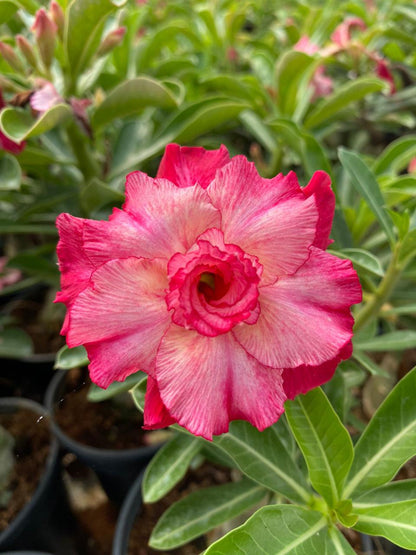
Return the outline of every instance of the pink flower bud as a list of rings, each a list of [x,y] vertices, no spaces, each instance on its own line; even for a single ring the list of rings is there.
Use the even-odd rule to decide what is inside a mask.
[[[57,29],[56,25],[48,16],[43,7],[36,12],[35,22],[31,28],[35,35],[41,58],[46,68],[49,68],[52,62],[55,48]]]
[[[65,15],[62,8],[56,0],[52,0],[50,4],[50,17],[57,27],[59,36],[63,38],[64,29],[65,25]]]
[[[16,35],[16,42],[19,49],[30,66],[37,69],[37,61],[35,53],[32,46],[28,40],[22,35]]]
[[[121,43],[126,31],[126,27],[120,27],[110,32],[106,35],[98,49],[97,54],[100,57],[105,55],[111,51],[117,46]]]
[[[4,59],[15,71],[20,72],[25,72],[24,66],[23,66],[22,62],[14,50],[11,46],[5,43],[0,41],[0,53]]]
[[[415,157],[409,162],[408,169],[408,173],[416,173],[416,157]]]

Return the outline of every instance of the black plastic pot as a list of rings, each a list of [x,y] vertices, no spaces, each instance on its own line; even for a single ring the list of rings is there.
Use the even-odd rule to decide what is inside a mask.
[[[60,555],[76,555],[75,545],[72,540],[73,516],[70,511],[61,477],[59,462],[59,445],[51,433],[49,452],[43,474],[32,497],[6,529],[0,533],[0,551],[22,549],[35,549],[47,551],[51,551]],[[14,412],[20,409],[29,410],[40,417],[47,417],[47,410],[37,403],[28,399],[12,398],[0,398],[0,413]]]
[[[69,452],[73,453],[96,473],[105,491],[110,499],[117,504],[121,504],[135,479],[156,452],[160,445],[148,446],[121,450],[117,449],[102,449],[85,445],[73,439],[62,430],[54,418],[54,410],[65,392],[65,385],[66,371],[59,371],[53,378],[46,392],[45,404],[50,413],[53,430],[61,445]],[[99,410],[99,404],[96,409]]]
[[[136,479],[132,485],[128,494],[125,499],[120,511],[117,522],[113,543],[112,555],[125,555],[127,554],[130,537],[130,533],[137,516],[142,506],[141,488],[144,472],[142,472]]]

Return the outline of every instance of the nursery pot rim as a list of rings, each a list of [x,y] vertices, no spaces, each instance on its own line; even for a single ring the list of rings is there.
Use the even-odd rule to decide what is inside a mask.
[[[15,535],[17,530],[23,523],[34,506],[43,495],[49,484],[49,475],[53,470],[59,454],[59,445],[52,431],[51,420],[49,417],[49,435],[50,443],[48,456],[39,482],[33,494],[29,500],[4,531],[0,532],[0,550],[2,544],[7,542]],[[42,405],[30,399],[15,397],[0,397],[0,413],[4,412],[1,409],[11,407],[28,409],[44,418],[50,416],[48,410]]]
[[[80,442],[69,435],[56,423],[54,415],[54,406],[60,402],[56,400],[56,393],[68,370],[59,370],[52,379],[46,391],[44,399],[44,403],[48,411],[52,428],[61,443],[68,448],[86,456],[99,456],[103,460],[107,459],[111,460],[115,458],[127,461],[136,459],[139,452],[144,456],[153,454],[161,444],[134,447],[122,449],[112,449],[90,446]]]
[[[142,500],[141,487],[145,471],[144,469],[137,477],[132,484],[130,489],[122,505],[118,516],[115,533],[113,538],[112,555],[126,555],[132,527],[142,506]]]

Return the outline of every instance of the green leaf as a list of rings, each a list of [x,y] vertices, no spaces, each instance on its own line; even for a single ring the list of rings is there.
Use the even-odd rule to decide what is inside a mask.
[[[97,129],[107,124],[116,118],[122,118],[139,114],[146,106],[156,106],[166,108],[172,108],[176,107],[177,103],[173,94],[163,83],[149,77],[141,76],[123,82],[110,92],[94,113],[91,120],[93,128]]]
[[[183,143],[190,143],[196,138],[204,134],[217,128],[230,120],[236,119],[240,112],[247,107],[247,105],[234,101],[222,98],[212,98],[200,101],[178,111],[165,127],[149,146],[132,153],[124,160],[122,165],[112,168],[110,178],[123,174],[132,168],[136,168],[142,162],[147,159],[160,153],[168,143],[172,142]]]
[[[54,106],[34,120],[28,112],[15,108],[7,108],[2,111],[0,117],[0,127],[6,136],[15,142],[19,142],[25,139],[43,134],[69,118],[72,114],[71,108],[66,104],[59,104]]]
[[[313,108],[305,120],[304,125],[307,130],[318,126],[326,122],[339,112],[343,110],[350,104],[360,100],[369,94],[382,90],[385,86],[384,82],[376,78],[360,77],[337,88],[335,92],[322,100],[315,108]]]
[[[55,225],[41,224],[17,224],[13,222],[2,220],[0,223],[0,233],[27,234],[38,234],[57,235],[57,230]]]
[[[0,191],[20,190],[22,172],[19,164],[15,157],[9,154],[5,153],[0,160]]]
[[[150,462],[146,469],[143,480],[142,487],[143,501],[146,503],[152,503],[158,501],[176,485],[185,475],[192,460],[201,449],[203,444],[199,438],[183,434],[176,434],[169,442],[162,446]]]
[[[353,248],[347,248],[340,251],[329,250],[330,253],[341,258],[351,260],[355,268],[358,269],[364,270],[372,274],[380,277],[384,277],[384,272],[380,262],[378,258],[370,252],[363,249]]]
[[[350,436],[329,402],[326,396],[320,388],[316,388],[305,395],[298,395],[294,401],[287,401],[285,405],[286,414],[293,433],[304,455],[309,471],[309,477],[313,486],[324,498],[330,506],[334,507],[341,497],[343,483],[351,466],[353,457],[353,448]]]
[[[411,349],[416,347],[416,331],[412,330],[400,330],[383,334],[370,339],[357,339],[353,344],[359,349],[365,351],[398,351],[406,349]]]
[[[117,8],[111,0],[73,0],[66,11],[67,23],[65,30],[64,42],[71,73],[74,78],[86,69],[90,60],[98,48],[106,18]]]
[[[410,161],[416,154],[416,135],[408,135],[391,142],[384,150],[375,162],[372,168],[373,172],[377,175],[390,172],[397,173],[406,167]]]
[[[399,250],[398,259],[398,263],[406,265],[416,254],[416,229],[412,229],[414,230],[409,231],[404,238]]]
[[[54,368],[57,369],[68,370],[77,367],[81,367],[89,364],[89,362],[85,348],[82,346],[70,348],[65,345],[57,352]]]
[[[357,508],[356,511],[359,517],[354,529],[367,534],[384,537],[396,544],[406,549],[416,549],[416,499],[408,501],[403,501],[370,507],[366,507],[361,509]]]
[[[403,501],[416,500],[416,479],[410,479],[406,480],[398,480],[377,488],[371,490],[360,496],[354,501],[354,507],[360,508],[364,508],[368,506],[381,505]]]
[[[8,20],[16,13],[19,8],[18,4],[10,0],[3,0],[1,1],[0,2],[0,24],[7,23]]]
[[[317,512],[292,505],[275,505],[264,507],[256,512],[246,523],[232,531],[209,547],[203,555],[251,555],[255,554],[274,555],[322,555],[327,553],[326,548],[327,533],[325,529],[327,524],[326,517]]]
[[[0,331],[0,357],[18,359],[28,357],[33,354],[33,344],[31,339],[26,332],[19,328],[6,328]]]
[[[371,358],[366,355],[356,347],[354,350],[353,355],[354,359],[362,366],[373,375],[376,375],[388,377],[389,375],[387,371],[382,368],[377,364]]]
[[[88,394],[88,400],[92,402],[100,402],[111,398],[117,395],[128,391],[132,389],[137,383],[141,382],[144,376],[147,376],[143,372],[139,371],[133,374],[129,375],[123,382],[116,381],[112,383],[105,389],[101,388],[95,384],[91,384]]]
[[[141,380],[129,391],[137,408],[143,413],[144,411],[144,402],[147,385],[147,375],[143,374]]]
[[[53,285],[57,285],[59,282],[59,272],[56,263],[37,254],[23,252],[9,259],[8,266],[19,269],[29,275],[31,275],[41,279]]]
[[[328,555],[354,555],[356,553],[352,547],[348,542],[343,534],[335,527],[330,527],[329,531],[327,543],[327,551]]]
[[[300,98],[305,95],[306,86],[314,70],[318,63],[316,59],[302,52],[291,50],[283,54],[279,59],[276,69],[276,80],[277,100],[279,111],[282,116],[293,116],[299,106]]]
[[[380,406],[355,446],[355,455],[348,482],[344,490],[344,497],[350,497],[354,491],[363,492],[388,482],[408,459],[416,454],[416,368],[413,368],[395,387]]]
[[[104,206],[109,205],[113,206],[122,204],[125,199],[124,194],[111,188],[107,185],[96,178],[94,178],[81,190],[80,199],[80,203],[82,208],[88,216],[90,216],[96,213]]]
[[[247,422],[237,421],[231,423],[229,432],[214,438],[214,443],[226,451],[245,475],[267,488],[280,493],[294,502],[302,502],[309,501],[310,495],[305,479],[280,437],[280,431],[284,425],[281,421],[261,432]]]
[[[385,209],[385,202],[376,180],[372,172],[356,153],[340,147],[339,152],[339,158],[343,166],[349,175],[354,188],[361,194],[375,215],[386,234],[392,246],[395,241],[393,222]]]
[[[153,548],[166,550],[182,545],[228,520],[237,516],[259,502],[264,498],[266,491],[260,486],[253,484],[250,480],[245,479],[241,481],[202,489],[191,494],[172,505],[160,518],[150,537],[149,544]]]

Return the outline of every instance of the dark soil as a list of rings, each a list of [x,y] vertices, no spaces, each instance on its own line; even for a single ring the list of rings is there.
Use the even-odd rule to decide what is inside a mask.
[[[105,449],[123,449],[136,448],[147,444],[145,438],[150,434],[142,430],[142,417],[128,394],[114,398],[110,400],[97,403],[90,402],[86,397],[91,384],[86,371],[76,369],[68,372],[66,388],[55,410],[56,421],[65,433],[76,441],[89,446]]]
[[[11,498],[6,508],[0,508],[0,531],[4,530],[15,518],[34,494],[44,470],[50,447],[50,434],[48,422],[37,414],[27,409],[22,409],[12,414],[0,413],[0,423],[13,437],[15,441],[14,450],[15,464],[11,473],[7,489],[12,492]]]
[[[148,546],[148,542],[153,529],[162,515],[170,505],[188,495],[192,492],[207,487],[224,484],[231,481],[231,473],[229,469],[219,467],[206,463],[195,469],[190,469],[184,479],[170,492],[162,499],[156,503],[150,504],[144,504],[131,530],[128,555],[160,555],[161,551],[154,550]],[[205,537],[201,537],[194,540],[188,544],[165,553],[173,555],[197,555],[206,549],[208,545]]]

